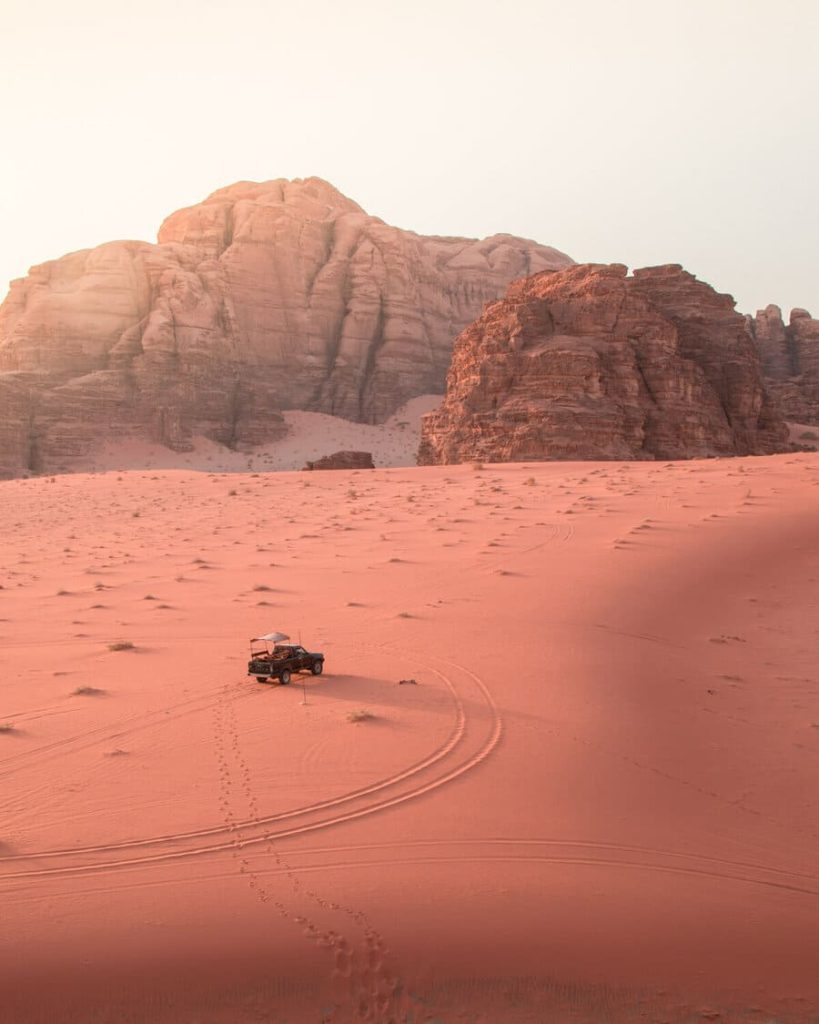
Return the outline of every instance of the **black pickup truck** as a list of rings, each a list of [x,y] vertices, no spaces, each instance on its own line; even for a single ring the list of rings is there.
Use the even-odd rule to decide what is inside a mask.
[[[266,682],[271,679],[278,679],[282,685],[290,684],[292,673],[307,670],[314,675],[322,674],[324,664],[324,654],[317,652],[309,652],[299,644],[268,644],[263,641],[252,641],[251,648],[251,655],[248,665],[248,675],[255,676],[259,682]],[[253,644],[264,644],[263,648],[254,649]]]

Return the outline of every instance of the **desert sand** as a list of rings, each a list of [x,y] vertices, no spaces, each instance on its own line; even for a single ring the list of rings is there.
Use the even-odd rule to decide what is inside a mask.
[[[137,470],[0,483],[0,793],[0,1017],[15,1024],[435,1021],[439,1024],[662,1021],[809,1022],[819,1017],[819,667],[817,660],[819,557],[819,456],[804,454],[697,462],[471,465],[324,473]],[[325,675],[263,686],[245,675],[248,638],[279,629],[326,655]]]

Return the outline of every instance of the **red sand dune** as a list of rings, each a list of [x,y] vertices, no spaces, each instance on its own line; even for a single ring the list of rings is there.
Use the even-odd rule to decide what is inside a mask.
[[[804,455],[704,462],[545,464],[227,476],[169,470],[14,481],[0,484],[0,652],[0,779],[4,808],[0,825],[0,1017],[11,1022],[394,1022],[693,1021],[812,1021],[819,1013],[819,908],[817,584],[819,580],[819,457]],[[285,687],[260,685],[244,676],[248,636],[280,628],[327,655],[327,674]]]

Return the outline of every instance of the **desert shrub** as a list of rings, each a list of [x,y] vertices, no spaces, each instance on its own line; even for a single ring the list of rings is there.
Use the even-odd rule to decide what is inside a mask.
[[[347,720],[352,723],[358,723],[366,721],[374,720],[376,716],[372,713],[365,709],[358,709],[347,713]]]
[[[135,649],[135,645],[130,641],[117,641],[109,644],[108,647],[110,651],[130,651]]]

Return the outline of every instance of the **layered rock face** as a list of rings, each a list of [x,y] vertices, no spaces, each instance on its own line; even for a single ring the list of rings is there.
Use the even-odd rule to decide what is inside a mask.
[[[775,396],[787,420],[804,424],[819,424],[819,320],[814,319],[803,309],[792,309],[788,326],[784,323],[780,307],[769,305],[747,321],[758,350],[768,389]]]
[[[139,435],[182,450],[196,433],[239,449],[274,439],[286,430],[278,410],[292,408],[325,412],[364,422],[381,422],[412,396],[442,391],[454,337],[515,277],[573,262],[554,249],[502,234],[480,241],[419,235],[387,226],[320,179],[238,184],[218,191],[201,204],[172,214],[159,229],[159,244],[114,242],[43,264],[13,284],[0,315],[0,474],[54,469],[108,436]]]
[[[444,403],[423,419],[419,464],[453,463],[470,460],[517,461],[556,459],[669,459],[723,455],[761,454],[787,450],[787,428],[763,384],[758,358],[744,318],[735,312],[732,297],[720,294],[676,265],[639,269],[630,277],[623,265],[579,265],[563,271],[543,273],[512,283],[504,299],[489,304],[481,317],[456,339]]]
[[[363,469],[371,469],[375,468],[371,452],[361,451],[339,451],[314,461],[308,461],[304,467],[305,471],[322,470]]]

